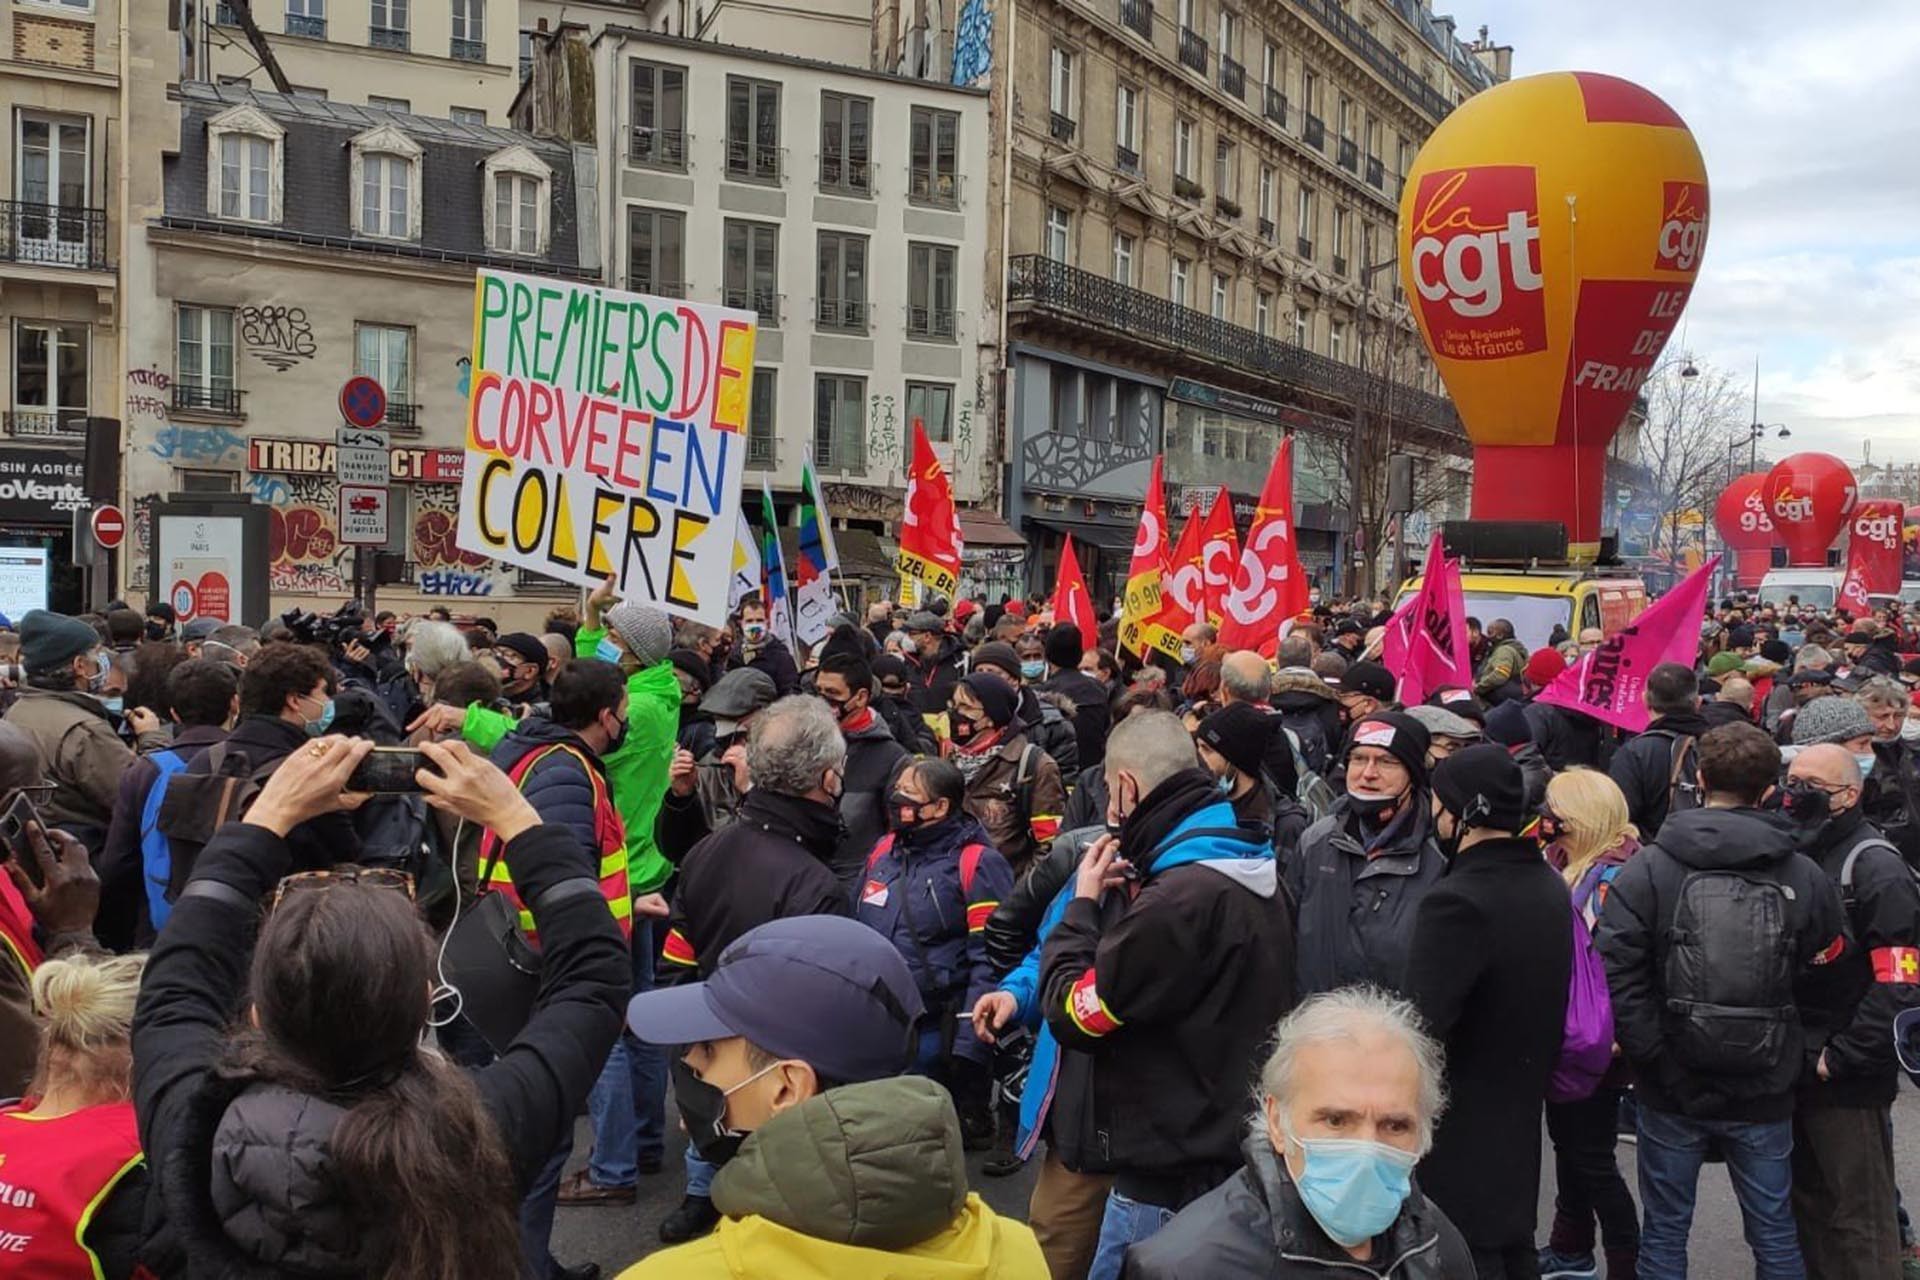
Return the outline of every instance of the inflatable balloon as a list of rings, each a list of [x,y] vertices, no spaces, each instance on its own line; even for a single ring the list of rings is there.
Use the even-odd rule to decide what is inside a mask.
[[[1564,522],[1577,560],[1597,553],[1607,446],[1650,373],[1686,304],[1701,263],[1708,227],[1708,194],[1703,159],[1685,123],[1661,98],[1625,80],[1588,72],[1558,72],[1515,79],[1466,99],[1429,137],[1407,175],[1399,218],[1399,262],[1414,315],[1475,447],[1471,512],[1475,518]]]
[[[1761,490],[1762,501],[1773,521],[1780,542],[1787,548],[1790,566],[1826,566],[1827,551],[1856,505],[1857,487],[1851,470],[1839,458],[1819,453],[1797,453],[1782,460],[1769,471]]]
[[[1770,565],[1772,548],[1776,542],[1774,526],[1760,498],[1760,490],[1768,473],[1756,471],[1737,477],[1722,493],[1716,504],[1714,515],[1715,525],[1726,547],[1735,552],[1737,585],[1744,588],[1757,587]]]

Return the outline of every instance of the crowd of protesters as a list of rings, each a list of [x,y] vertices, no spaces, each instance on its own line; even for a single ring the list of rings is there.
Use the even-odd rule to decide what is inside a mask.
[[[1026,600],[877,603],[797,653],[752,598],[721,628],[679,621],[603,587],[532,634],[471,617],[291,613],[262,628],[179,621],[165,605],[74,618],[35,610],[0,634],[0,1123],[0,1274],[24,1276],[590,1279],[551,1253],[556,1209],[633,1206],[644,1178],[684,1179],[684,1194],[628,1277],[1190,1277],[1681,1278],[1703,1163],[1725,1162],[1759,1276],[1890,1277],[1920,1270],[1894,1171],[1891,1112],[1901,1074],[1920,1065],[1920,648],[1897,609],[1855,619],[1729,597],[1702,624],[1699,661],[1646,674],[1647,729],[1626,734],[1546,693],[1604,634],[1584,631],[1530,652],[1506,618],[1469,622],[1475,678],[1406,706],[1380,656],[1387,601],[1317,606],[1262,652],[1226,650],[1204,622],[1144,662]],[[966,1152],[985,1152],[984,1175],[1032,1177],[1025,1215],[996,1215],[970,1183]],[[1634,1187],[1616,1153],[1634,1141]]]

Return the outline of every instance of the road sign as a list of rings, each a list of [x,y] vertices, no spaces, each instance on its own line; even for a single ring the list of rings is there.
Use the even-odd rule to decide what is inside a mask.
[[[348,546],[384,545],[388,540],[388,507],[389,491],[387,485],[359,486],[342,483],[339,487],[339,521],[340,541]]]
[[[387,432],[353,427],[340,427],[336,433],[336,476],[341,485],[387,485],[390,476],[389,439]]]
[[[361,375],[348,379],[342,386],[339,397],[339,406],[342,417],[349,425],[365,428],[378,427],[385,419],[387,408],[387,396],[381,384],[372,377]]]
[[[94,510],[91,516],[91,526],[94,538],[102,548],[114,549],[123,542],[126,531],[125,515],[118,506],[106,505]]]

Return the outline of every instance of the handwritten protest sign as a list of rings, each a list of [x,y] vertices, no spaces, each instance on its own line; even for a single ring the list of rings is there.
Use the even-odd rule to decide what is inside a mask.
[[[754,313],[570,282],[484,270],[476,278],[472,368],[458,542],[465,550],[585,585],[614,574],[622,595],[654,602],[670,613],[711,624],[724,622],[740,502],[756,330]]]

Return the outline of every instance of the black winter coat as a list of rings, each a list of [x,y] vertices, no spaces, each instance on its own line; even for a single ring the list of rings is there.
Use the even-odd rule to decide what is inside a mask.
[[[341,863],[360,861],[364,848],[351,814],[336,812],[314,817],[294,828],[287,839],[293,854],[293,871],[326,869]],[[224,741],[227,754],[243,753],[254,776],[263,780],[293,751],[312,742],[304,728],[275,716],[249,715],[242,718]],[[210,768],[205,752],[189,766],[188,773],[205,774]]]
[[[577,733],[541,716],[524,719],[494,747],[491,759],[499,769],[510,772],[530,754],[556,744],[572,747],[579,753],[555,749],[536,762],[520,780],[519,789],[545,824],[562,826],[572,833],[582,848],[591,851],[593,867],[597,875],[599,846],[593,780],[581,762],[581,755],[599,772],[603,788],[611,792],[604,766],[597,754],[580,739]]]
[[[1405,974],[1416,908],[1445,871],[1446,863],[1431,835],[1430,801],[1425,790],[1416,790],[1378,851],[1369,858],[1364,843],[1362,823],[1349,797],[1342,796],[1328,815],[1307,828],[1294,852],[1282,851],[1284,880],[1297,908],[1298,984],[1301,997],[1362,981],[1397,990]]]
[[[1602,910],[1595,940],[1606,967],[1618,1045],[1635,1069],[1637,1090],[1644,1106],[1695,1117],[1743,1121],[1777,1121],[1792,1114],[1794,1088],[1803,1065],[1805,1007],[1792,1025],[1780,1061],[1771,1070],[1714,1075],[1684,1065],[1670,1052],[1672,1019],[1665,988],[1673,922],[1680,893],[1688,876],[1701,871],[1732,871],[1785,886],[1791,893],[1785,925],[1793,946],[1797,972],[1840,958],[1850,946],[1837,888],[1819,866],[1795,851],[1790,834],[1758,810],[1709,808],[1676,813],[1662,829],[1660,837],[1629,860],[1614,879]]]
[[[877,841],[889,829],[885,801],[894,780],[911,757],[876,714],[871,723],[860,729],[843,731],[848,747],[847,766],[839,808],[843,831],[831,859],[831,867],[844,892],[851,894]]]
[[[1081,768],[1098,767],[1104,759],[1105,744],[1112,724],[1108,692],[1099,682],[1076,669],[1061,669],[1037,686],[1039,692],[1058,695],[1071,702],[1074,708],[1072,719],[1077,739],[1078,761]]]
[[[938,714],[947,712],[952,691],[968,669],[968,660],[961,641],[950,633],[942,636],[937,656],[931,661],[922,658],[916,653],[908,658],[911,699],[916,709],[924,714]]]
[[[1147,1241],[1128,1250],[1123,1277],[1130,1280],[1349,1280],[1356,1275],[1384,1280],[1471,1280],[1475,1272],[1468,1246],[1456,1228],[1416,1182],[1398,1218],[1378,1240],[1373,1258],[1363,1264],[1329,1239],[1306,1208],[1288,1170],[1262,1128],[1251,1133],[1242,1144],[1246,1165],[1226,1182],[1186,1208]]]
[[[873,701],[874,709],[886,723],[891,734],[911,755],[937,755],[938,744],[931,730],[910,698],[893,698],[883,694],[875,694]]]
[[[1104,765],[1081,770],[1073,784],[1062,820],[1062,830],[1086,826],[1103,826],[1106,819],[1108,796],[1104,774]]]
[[[1085,849],[1105,832],[1103,823],[1062,830],[1043,857],[1031,865],[989,917],[984,932],[989,961],[995,974],[1002,977],[1019,965],[1036,944],[1041,921],[1060,890],[1074,877]]]
[[[329,1217],[257,1202],[236,1214],[215,1208],[215,1133],[249,1085],[216,1070],[245,998],[245,979],[265,896],[295,867],[289,844],[261,827],[229,823],[208,843],[147,964],[132,1025],[133,1089],[140,1134],[156,1182],[147,1213],[157,1240],[146,1261],[163,1280],[264,1280],[288,1273],[261,1260],[305,1248],[340,1264],[334,1275],[365,1275],[350,1253],[362,1231],[324,1236]],[[499,1060],[474,1075],[474,1084],[501,1137],[520,1193],[524,1191],[571,1126],[619,1033],[631,984],[631,958],[594,882],[579,875],[581,853],[568,834],[543,825],[521,834],[506,847],[507,864],[538,922],[543,944],[543,984],[531,1020]],[[284,1182],[295,1183],[303,1171],[289,1163]],[[281,1156],[291,1162],[304,1156],[291,1146]]]
[[[1621,789],[1628,803],[1629,818],[1639,830],[1643,840],[1654,839],[1668,815],[1676,751],[1682,750],[1678,736],[1698,738],[1715,727],[1695,712],[1660,717],[1648,730],[1624,743],[1615,752],[1607,772]],[[1679,784],[1693,787],[1696,781],[1683,772]]]
[[[1030,686],[1021,686],[1018,713],[1019,731],[1031,742],[1038,746],[1053,759],[1064,780],[1077,774],[1081,770],[1077,733],[1068,713],[1048,698],[1043,698]]]
[[[1418,906],[1403,987],[1446,1050],[1449,1104],[1420,1172],[1425,1189],[1476,1249],[1532,1243],[1540,1168],[1542,1102],[1561,1046],[1573,946],[1573,914],[1566,884],[1545,862],[1536,840],[1513,836],[1464,848]]]
[[[1599,721],[1576,711],[1553,704],[1531,701],[1524,707],[1535,742],[1551,768],[1557,772],[1577,765],[1593,768],[1602,767],[1604,727]]]
[[[746,658],[744,648],[736,648],[729,669],[742,666],[761,671],[773,681],[777,695],[783,697],[799,692],[801,688],[798,667],[791,652],[783,641],[769,637],[750,660]]]
[[[150,947],[154,935],[149,912],[143,868],[142,829],[143,810],[160,772],[151,752],[143,753],[123,775],[104,846],[94,861],[101,884],[101,908],[94,929],[103,945],[119,951]],[[227,737],[227,730],[216,726],[197,726],[180,730],[168,748],[190,763],[209,747]],[[106,926],[107,921],[133,926],[131,934],[117,934]]]

